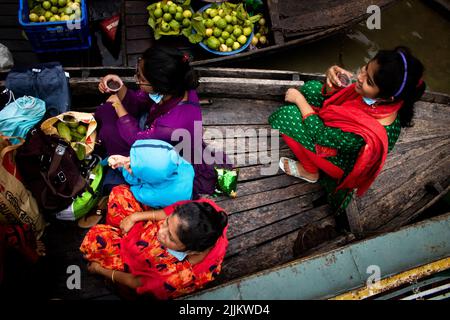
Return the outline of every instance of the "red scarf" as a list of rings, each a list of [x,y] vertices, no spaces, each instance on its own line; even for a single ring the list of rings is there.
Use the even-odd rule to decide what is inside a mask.
[[[362,137],[366,144],[361,150],[354,166],[352,170],[342,182],[338,185],[337,190],[346,188],[353,189],[357,189],[358,196],[362,195],[366,192],[381,170],[384,164],[388,150],[388,137],[385,129],[376,119],[386,118],[393,113],[398,111],[402,105],[402,101],[387,105],[378,105],[374,107],[367,105],[359,94],[355,90],[355,84],[341,90],[325,101],[319,113],[320,117],[326,126],[340,128],[342,131],[354,133]]]
[[[168,293],[165,289],[165,285],[166,277],[154,267],[150,267],[147,262],[140,259],[136,259],[137,248],[134,244],[139,241],[144,228],[145,222],[138,222],[121,242],[121,254],[123,261],[127,263],[133,275],[146,277],[146,281],[141,286],[137,288],[137,293],[146,293],[151,292],[157,299],[169,299]],[[210,272],[209,268],[213,265],[217,265],[221,264],[225,255],[228,242],[226,235],[228,227],[225,227],[222,235],[217,241],[215,245],[201,262],[196,264],[191,267],[193,272],[197,275],[204,273]],[[172,214],[177,206],[192,201],[180,201],[163,209],[167,215]],[[206,202],[215,208],[217,212],[225,211],[212,201],[208,199],[199,199],[194,202]],[[183,266],[180,262],[180,273]]]

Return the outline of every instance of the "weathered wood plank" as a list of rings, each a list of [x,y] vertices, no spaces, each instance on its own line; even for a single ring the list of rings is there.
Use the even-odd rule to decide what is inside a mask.
[[[137,53],[139,54],[128,54],[127,57],[127,65],[130,66],[136,66],[139,58],[140,57],[142,56],[142,53]]]
[[[364,218],[364,229],[369,230],[377,229],[394,217],[400,215],[404,210],[406,216],[406,210],[410,209],[411,214],[420,209],[416,207],[416,203],[422,199],[427,192],[425,186],[427,184],[432,184],[438,182],[443,183],[446,177],[450,176],[450,156],[443,157],[438,151],[436,155],[430,154],[428,160],[413,167],[408,163],[405,163],[405,170],[409,170],[409,175],[395,175],[396,187],[393,191],[381,198],[376,198],[365,207],[361,212]],[[377,180],[372,188],[382,188]],[[375,211],[377,219],[373,219]]]
[[[206,95],[217,95],[225,97],[242,97],[260,99],[279,99],[285,95],[287,89],[294,87],[298,88],[303,85],[303,81],[292,81],[280,80],[258,79],[230,78],[210,77],[200,78],[200,90]]]
[[[411,179],[423,170],[436,165],[435,161],[444,157],[444,161],[448,161],[449,157],[449,153],[448,148],[449,142],[444,142],[434,141],[434,143],[429,142],[422,147],[410,148],[403,153],[391,158],[387,161],[386,165],[372,186],[367,192],[364,197],[360,199],[359,206],[360,210],[365,210],[367,206],[377,201],[385,195],[396,190]],[[446,168],[441,169],[446,170]]]
[[[221,207],[229,214],[233,214],[239,212],[261,207],[278,202],[298,197],[298,196],[320,191],[321,190],[319,186],[314,184],[300,183],[298,184],[292,185],[285,188],[281,188],[274,192],[272,190],[255,194],[239,197],[235,199],[228,199],[219,202]]]
[[[204,140],[208,145],[211,148],[215,150],[221,150],[229,154],[237,154],[267,150],[279,149],[284,149],[288,148],[284,141],[277,136],[273,138],[265,136],[245,138],[227,139],[210,139],[211,136],[204,132]]]
[[[450,192],[450,188],[449,177],[446,182],[447,188],[440,190],[438,194],[428,193],[419,201],[412,207],[396,216],[387,224],[383,226],[376,231],[380,232],[387,232],[397,228],[397,226],[402,226],[412,221],[421,215],[425,211],[435,204],[444,197]],[[394,225],[396,227],[390,227]]]
[[[218,279],[213,283],[216,285],[269,268],[279,266],[294,259],[292,250],[295,239],[297,238],[298,230],[295,231],[253,248],[250,250],[244,251],[237,255],[229,258],[225,260],[222,268],[222,272]],[[323,208],[316,208],[317,212]]]
[[[138,1],[128,0],[126,1],[125,2],[125,11],[127,15],[140,14],[146,14],[147,12],[147,7],[150,3],[147,1]]]
[[[252,180],[260,178],[261,174],[261,169],[266,166],[264,165],[255,165],[257,166],[252,166],[244,167],[240,168],[239,175],[239,181],[242,182],[250,180]],[[276,175],[280,175],[285,173],[281,173],[280,169]]]
[[[429,91],[425,91],[424,95],[421,97],[421,101],[429,102],[433,102],[441,104],[449,105],[450,103],[450,95],[442,93]]]
[[[282,32],[282,25],[280,21],[279,8],[279,1],[277,0],[268,0],[267,2],[267,6],[270,16],[271,30],[273,34],[274,40],[276,45],[282,45],[284,42],[284,38]]]
[[[136,26],[147,26],[149,29],[148,21],[149,17],[148,14],[132,14],[134,15],[128,14],[125,18],[125,22],[127,27]]]
[[[447,121],[430,120],[426,120],[418,118],[414,118],[414,126],[410,128],[403,128],[400,136],[395,147],[402,144],[420,142],[418,141],[440,138],[444,138],[449,136],[449,132],[446,127]]]
[[[262,79],[282,80],[293,81],[299,81],[301,74],[295,71],[270,70],[258,69],[227,68],[207,68],[199,67],[195,68],[201,77],[224,77],[239,78]]]
[[[259,229],[253,231],[239,236],[230,240],[227,252],[228,257],[239,253],[243,251],[257,246],[263,243],[269,242],[274,239],[294,231],[306,225],[324,218],[330,214],[330,209],[329,211],[325,205],[319,210],[312,210],[300,213],[292,216],[280,221],[278,221],[272,224],[267,224]]]
[[[240,192],[239,190],[238,196],[240,197],[252,194],[254,194],[266,191],[275,190],[289,186],[297,184],[301,182],[301,180],[287,175],[280,175],[282,176],[275,175],[277,176],[264,177],[260,177],[260,179],[239,184]]]
[[[423,101],[419,101],[415,103],[415,117],[426,120],[450,121],[450,117],[449,106],[445,104],[435,103],[428,103]]]
[[[223,137],[231,138],[246,138],[262,136],[269,136],[271,128],[269,124],[246,125],[244,128],[242,125],[220,125],[211,123],[206,125],[204,122],[203,126],[205,131],[204,134],[209,136],[220,133]]]
[[[361,237],[363,233],[363,225],[361,219],[361,215],[358,206],[357,201],[353,197],[346,209],[346,214],[350,229],[350,232],[354,234],[357,238]]]
[[[241,212],[230,215],[229,220],[228,239],[231,240],[254,231],[276,223],[301,213],[304,213],[303,217],[308,224],[307,219],[314,220],[319,216],[314,215],[314,219],[310,218],[312,213],[326,216],[332,214],[328,207],[319,213],[314,211],[308,212],[314,208],[313,202],[323,195],[321,191],[305,195],[284,201],[279,202],[262,207]],[[262,238],[259,240],[263,240],[266,238]]]
[[[269,101],[245,99],[230,99],[218,98],[216,99],[212,99],[212,105],[202,106],[203,120],[205,125],[209,125],[213,124],[217,125],[258,124],[262,124],[267,125],[267,120],[271,113],[277,109],[282,104],[277,101]],[[200,91],[203,96],[204,92]]]
[[[149,26],[136,26],[128,27],[127,25],[126,32],[127,45],[129,44],[130,40],[149,39],[153,39],[153,35]]]
[[[153,44],[153,41],[150,39],[142,39],[140,40],[136,40],[127,42],[127,53],[128,55],[137,54],[141,54]]]
[[[273,150],[258,152],[240,154],[232,155],[228,154],[231,163],[238,167],[242,167],[251,166],[259,164],[266,164],[262,167],[267,167],[267,169],[264,169],[265,174],[270,174],[266,171],[270,171],[272,175],[274,173],[273,169],[275,168],[277,170],[278,167],[279,157],[283,156],[288,157],[292,157],[292,151],[284,149],[286,150]]]
[[[280,106],[283,102],[283,98],[287,89],[293,87],[298,87],[301,81],[256,80],[252,82],[247,79],[242,79],[237,83],[233,83],[228,91],[227,87],[232,79],[227,80],[223,78],[216,78],[218,81],[209,81],[213,78],[200,78],[200,84],[198,92],[205,97],[218,96],[232,98],[242,98],[260,100],[277,100]],[[94,93],[98,85],[99,77],[89,77],[82,79],[72,79],[70,80],[78,85],[77,91],[84,90],[85,94],[89,94]],[[129,54],[138,54],[143,52],[148,48],[150,40],[137,40],[130,42],[131,46],[127,49]],[[132,76],[123,78],[127,85],[134,83]]]

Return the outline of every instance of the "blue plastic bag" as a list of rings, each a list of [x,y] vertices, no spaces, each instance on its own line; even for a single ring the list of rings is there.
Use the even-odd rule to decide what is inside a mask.
[[[40,99],[28,96],[26,96],[16,99],[13,98],[0,112],[0,132],[7,136],[15,136],[22,137],[24,140],[29,130],[42,120],[46,111],[45,102]],[[19,142],[17,139],[11,141],[14,145]]]

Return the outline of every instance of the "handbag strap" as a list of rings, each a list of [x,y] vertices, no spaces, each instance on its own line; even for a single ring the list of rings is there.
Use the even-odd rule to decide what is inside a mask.
[[[7,140],[16,139],[20,140],[20,143],[14,145],[10,145],[3,148],[0,153],[0,164],[3,163],[3,159],[7,153],[13,151],[17,149],[23,145],[25,141],[22,137],[11,136],[5,136],[0,134],[0,138],[3,139]]]
[[[65,198],[72,198],[76,196],[80,191],[86,187],[87,182],[80,176],[77,180],[75,184],[72,189],[72,192],[69,194],[63,194],[57,191],[52,184],[50,180],[50,176],[56,176],[60,173],[57,172],[63,157],[68,147],[61,144],[58,144],[54,152],[50,166],[47,173],[41,172],[41,176],[43,177],[44,181],[53,194]]]

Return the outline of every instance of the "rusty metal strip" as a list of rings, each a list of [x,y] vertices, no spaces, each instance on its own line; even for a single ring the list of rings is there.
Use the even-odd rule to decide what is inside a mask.
[[[331,298],[330,300],[362,300],[389,290],[391,290],[405,284],[409,284],[427,276],[429,276],[438,272],[450,269],[450,258],[445,258],[401,273],[381,280],[379,283],[369,287],[366,286]]]

